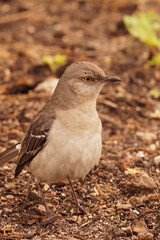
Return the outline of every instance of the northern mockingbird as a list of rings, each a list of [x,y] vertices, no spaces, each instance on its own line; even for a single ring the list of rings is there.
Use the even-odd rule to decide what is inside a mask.
[[[50,100],[40,111],[36,116],[31,123],[22,140],[22,142],[6,150],[0,154],[0,166],[7,162],[14,157],[18,155],[18,161],[15,173],[16,178],[21,172],[25,165],[29,167],[34,178],[39,187],[40,191],[47,213],[51,213],[46,203],[39,183],[43,181],[54,183],[63,182],[67,180],[70,182],[78,208],[83,212],[83,210],[78,201],[71,181],[85,176],[94,166],[98,164],[101,155],[102,145],[102,141],[101,137],[102,127],[101,121],[96,110],[96,100],[101,90],[106,83],[120,81],[119,77],[110,76],[106,76],[102,69],[92,63],[85,61],[79,61],[81,62],[76,62],[67,67],[60,79],[56,88]]]

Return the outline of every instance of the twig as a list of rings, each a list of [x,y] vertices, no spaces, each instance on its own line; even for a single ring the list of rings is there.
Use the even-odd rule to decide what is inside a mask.
[[[154,152],[159,153],[160,151],[160,150],[155,150],[149,149],[142,147],[131,147],[127,148],[123,150],[122,149],[122,154],[125,154],[126,152],[133,151],[143,151],[149,153],[156,153]]]
[[[117,104],[112,102],[113,101],[107,100],[106,100],[99,98],[98,101],[98,103],[101,103],[105,105],[113,108],[116,109],[118,108]]]
[[[116,119],[110,117],[102,113],[99,113],[100,118],[105,121],[108,122],[109,122],[116,126],[120,128],[122,127],[122,123],[121,122],[116,120]]]
[[[31,94],[4,94],[0,95],[0,100],[5,100],[10,98],[11,99],[20,99],[18,98],[23,99],[38,98],[43,98],[47,97],[47,98],[51,97],[52,94],[46,93],[33,93]]]
[[[5,24],[10,22],[14,22],[20,20],[32,17],[33,16],[37,16],[37,13],[42,11],[43,9],[39,7],[34,9],[21,12],[8,15],[6,15],[0,18],[0,24]],[[41,17],[41,13],[39,16]]]

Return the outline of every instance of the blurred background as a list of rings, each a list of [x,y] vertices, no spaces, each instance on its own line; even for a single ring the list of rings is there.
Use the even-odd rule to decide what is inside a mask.
[[[2,219],[0,223],[0,239],[7,239],[11,236],[15,239],[30,239],[48,239],[51,235],[53,239],[160,239],[159,217],[159,189],[160,177],[159,173],[160,159],[160,146],[159,142],[160,124],[160,0],[154,0],[74,0],[0,0],[0,151],[20,141],[28,125],[35,115],[49,99],[59,78],[69,64],[76,61],[83,60],[91,61],[103,69],[106,74],[119,76],[124,82],[106,86],[99,97],[97,108],[103,124],[103,152],[99,167],[86,177],[85,181],[79,180],[77,190],[79,198],[87,200],[82,204],[92,216],[90,220],[86,217],[79,216],[78,222],[82,228],[78,230],[75,226],[74,214],[65,222],[56,222],[56,230],[53,225],[43,230],[44,237],[40,238],[40,230],[37,230],[37,223],[41,222],[41,217],[32,217],[41,215],[38,199],[32,198],[33,204],[30,203],[27,196],[34,190],[35,186],[30,175],[24,171],[18,180],[14,180],[14,161],[1,169],[0,177],[1,183],[0,187],[2,208],[0,212]],[[70,189],[63,185],[61,189],[55,187],[55,195],[49,191],[47,192],[50,205],[60,216],[68,216],[68,211],[72,213],[70,206],[71,196]],[[4,229],[9,226],[7,236]],[[65,197],[61,197],[62,191]],[[27,186],[23,183],[27,181]]]

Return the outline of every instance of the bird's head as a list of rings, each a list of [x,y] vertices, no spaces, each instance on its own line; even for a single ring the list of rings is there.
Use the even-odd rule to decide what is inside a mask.
[[[118,77],[108,76],[103,72],[103,70],[96,65],[92,63],[85,61],[79,61],[81,62],[76,62],[67,67],[65,71],[61,77],[59,81],[56,89],[54,94],[53,95],[53,99],[55,103],[55,105],[60,106],[60,105],[64,108],[68,108],[76,106],[89,100],[93,101],[94,103],[98,96],[98,95],[105,84],[111,82],[117,82],[121,81]]]
[[[107,76],[103,71],[103,70],[96,65],[92,63],[85,61],[79,61],[81,62],[76,62],[67,67],[61,78],[61,81],[65,81],[69,86],[74,93],[82,96],[87,97],[99,94],[99,93],[105,84],[111,82],[117,82],[121,81],[120,78],[112,76]]]

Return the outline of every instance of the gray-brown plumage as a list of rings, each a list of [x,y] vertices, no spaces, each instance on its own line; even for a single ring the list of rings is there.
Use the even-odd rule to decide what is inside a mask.
[[[37,154],[45,145],[47,138],[48,133],[53,122],[55,117],[54,114],[54,108],[52,103],[51,101],[47,103],[37,115],[32,122],[32,123],[29,128],[25,135],[21,145],[21,148],[20,153],[18,159],[18,163],[15,172],[15,177],[17,177],[20,173],[26,164],[28,164]]]
[[[24,137],[21,144],[19,144],[0,154],[0,166],[9,160],[19,152],[18,161],[15,173],[15,177],[19,175],[25,165],[28,165],[35,179],[39,186],[39,182],[44,181],[55,183],[65,181],[69,179],[69,181],[83,177],[99,162],[102,147],[101,132],[102,128],[101,123],[96,110],[96,100],[100,91],[107,82],[120,81],[118,77],[106,76],[102,69],[89,62],[82,61],[71,64],[65,71],[59,81],[51,100],[46,104],[33,120]],[[47,213],[49,210],[44,200],[44,202]],[[80,209],[82,211],[77,199],[76,198],[77,205]],[[42,198],[44,198],[41,191]]]

